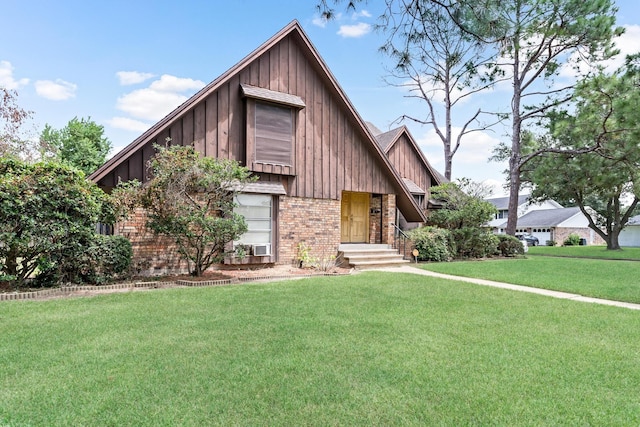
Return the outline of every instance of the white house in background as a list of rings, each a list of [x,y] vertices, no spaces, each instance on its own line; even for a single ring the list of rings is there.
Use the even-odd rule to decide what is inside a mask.
[[[535,204],[528,204],[529,195],[520,195],[518,202],[518,219],[516,229],[516,234],[530,234],[538,238],[539,242],[544,245],[548,241],[554,241],[560,245],[571,234],[577,234],[589,244],[604,244],[602,238],[590,228],[588,220],[578,207],[564,208],[556,202],[551,200]],[[505,232],[508,214],[508,197],[500,198],[486,199],[498,209],[496,216],[489,224],[497,235]]]
[[[509,206],[509,197],[501,197],[497,198],[490,198],[485,200],[494,205],[498,211],[494,218],[488,225],[493,228],[496,233],[504,233],[504,227],[506,227],[506,221],[508,217]],[[517,217],[519,218],[531,211],[537,210],[558,209],[563,207],[555,201],[551,200],[533,204],[529,204],[529,195],[520,195],[518,198],[518,212]]]
[[[635,247],[640,247],[640,214],[629,219],[626,227],[620,232],[619,237],[619,242],[620,246]]]

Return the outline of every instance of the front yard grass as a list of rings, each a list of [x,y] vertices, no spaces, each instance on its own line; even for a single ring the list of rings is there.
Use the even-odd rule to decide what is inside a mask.
[[[448,263],[432,263],[420,264],[421,268],[432,271],[460,276],[477,278],[566,292],[592,297],[635,303],[640,303],[640,262],[597,259],[536,256],[530,253],[526,258],[452,262]]]
[[[539,246],[529,247],[528,255],[542,255],[568,257],[594,258],[601,259],[636,260],[640,260],[640,247],[625,247],[620,250],[607,250],[605,246],[563,246],[561,247]]]
[[[636,311],[557,299],[407,274],[372,272],[347,277],[302,279],[295,281],[210,288],[157,290],[66,300],[4,302],[0,307],[3,329],[0,340],[0,425],[404,425],[636,425],[640,424],[640,319]]]

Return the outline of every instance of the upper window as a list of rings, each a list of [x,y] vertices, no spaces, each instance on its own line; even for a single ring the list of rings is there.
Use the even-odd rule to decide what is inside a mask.
[[[304,102],[299,96],[244,84],[240,85],[242,94],[246,99],[246,157],[247,165],[251,171],[265,173],[281,175],[295,175],[295,143],[298,111],[306,107]]]
[[[293,119],[291,107],[274,105],[260,102],[256,102],[255,111],[255,162],[283,165],[292,165],[293,124]]]

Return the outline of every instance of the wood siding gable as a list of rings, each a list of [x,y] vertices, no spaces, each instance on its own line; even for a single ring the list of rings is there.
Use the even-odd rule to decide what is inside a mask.
[[[340,200],[343,191],[349,191],[397,195],[397,203],[405,216],[423,222],[424,216],[387,158],[298,23],[294,21],[232,68],[197,93],[147,131],[98,169],[90,178],[105,188],[114,187],[119,180],[137,179],[144,182],[146,178],[146,163],[154,153],[153,144],[164,145],[168,139],[171,144],[193,145],[197,151],[207,156],[236,160],[258,174],[263,181],[282,182],[289,196]],[[293,102],[294,140],[292,147],[292,165],[258,164],[253,157],[251,109],[256,101],[256,94],[271,98],[277,104],[277,93],[282,94],[282,99]],[[251,87],[249,95],[245,92],[247,87]]]

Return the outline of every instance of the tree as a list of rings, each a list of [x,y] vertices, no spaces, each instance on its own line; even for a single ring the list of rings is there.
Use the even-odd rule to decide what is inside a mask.
[[[575,109],[571,113],[565,110],[555,111],[550,115],[549,136],[559,150],[533,159],[523,177],[535,185],[532,195],[538,199],[553,198],[577,205],[589,221],[589,226],[606,241],[608,250],[620,249],[618,237],[632,215],[640,200],[640,152],[637,143],[640,137],[640,113],[637,108],[640,103],[640,89],[637,78],[637,73],[632,70],[625,73],[621,71],[611,76],[601,74],[579,84],[575,92]]]
[[[379,26],[389,35],[381,50],[394,60],[395,66],[391,73],[392,78],[411,91],[409,97],[415,97],[425,102],[427,107],[425,117],[421,118],[409,115],[401,116],[419,123],[432,126],[443,145],[445,170],[444,175],[447,179],[451,180],[454,157],[461,145],[463,138],[473,133],[490,128],[495,123],[480,123],[480,117],[483,112],[479,109],[465,117],[460,131],[454,139],[453,119],[460,104],[470,97],[493,86],[501,74],[499,69],[491,66],[492,56],[486,54],[475,38],[463,31],[450,18],[445,8],[436,3],[418,2],[388,2],[386,11]]]
[[[52,280],[63,279],[64,273],[73,270],[88,247],[94,241],[96,223],[100,220],[113,221],[106,194],[87,180],[81,172],[68,166],[52,162],[43,162],[31,164],[15,158],[7,157],[0,159],[0,262],[0,281],[10,282],[15,287],[23,287],[28,278],[41,279],[48,275]]]
[[[495,83],[500,70],[490,66],[492,55],[487,55],[474,37],[463,31],[451,20],[446,8],[436,2],[426,1],[398,2],[387,1],[385,10],[377,27],[387,33],[387,38],[380,50],[395,62],[387,81],[390,85],[403,87],[409,90],[408,96],[426,102],[426,111],[423,117],[403,114],[399,120],[408,119],[418,123],[431,126],[442,143],[445,167],[444,176],[450,181],[452,174],[453,160],[464,138],[474,132],[489,129],[494,123],[482,123],[479,118],[483,112],[479,109],[463,118],[460,132],[455,136],[453,128],[459,105],[471,96],[489,88]],[[318,8],[326,18],[331,19],[333,12],[325,1],[318,3]],[[349,2],[347,8],[356,8],[356,2]]]
[[[141,189],[141,204],[148,211],[147,227],[156,234],[167,236],[173,240],[181,257],[186,260],[190,274],[200,277],[207,268],[223,259],[226,245],[239,237],[248,230],[244,217],[233,212],[234,196],[243,183],[248,182],[250,172],[235,161],[203,157],[191,147],[173,146],[166,148],[157,146],[157,154],[151,159],[149,167],[152,177],[146,186]]]
[[[522,138],[525,123],[542,119],[547,111],[570,100],[573,82],[560,86],[555,79],[559,75],[563,65],[575,61],[572,65],[589,62],[595,63],[609,57],[615,52],[612,47],[612,38],[622,33],[622,28],[614,28],[616,10],[611,0],[417,0],[425,9],[437,6],[444,8],[448,16],[461,30],[475,39],[495,55],[495,65],[503,70],[510,79],[512,87],[509,117],[511,122],[509,156],[509,213],[506,230],[507,234],[514,235],[517,223],[517,203],[521,182],[521,172],[526,162],[545,151],[535,151],[523,157]],[[320,0],[317,4],[318,10],[325,16],[331,16],[334,12],[326,0]],[[363,0],[348,0],[347,8],[355,8]],[[387,0],[387,5],[396,3],[405,4],[397,0]]]
[[[443,202],[443,208],[430,211],[427,223],[450,231],[457,255],[463,257],[483,257],[494,253],[498,245],[497,239],[490,230],[485,227],[486,223],[492,219],[497,211],[494,205],[478,197],[466,193],[466,186],[477,190],[477,185],[470,181],[464,180],[458,183],[447,183],[431,188],[431,198]]]
[[[495,0],[486,0],[479,2],[461,1],[459,8],[471,10],[468,28],[488,40],[498,41],[499,60],[495,63],[507,72],[511,79],[512,86],[511,107],[511,145],[509,149],[509,210],[506,233],[514,236],[517,223],[517,204],[521,183],[521,172],[526,163],[545,150],[535,151],[523,156],[523,142],[524,122],[542,119],[547,111],[570,100],[574,82],[559,86],[554,78],[558,76],[563,64],[569,64],[575,57],[580,62],[590,61],[595,62],[609,58],[613,53],[612,38],[622,33],[622,29],[614,27],[616,10],[611,0],[517,0],[510,2]]]
[[[41,134],[40,139],[41,146],[47,147],[52,157],[60,161],[71,165],[81,170],[88,176],[104,163],[112,146],[111,142],[104,135],[104,127],[92,121],[90,117],[79,119],[75,116],[63,129],[57,130],[47,124]]]
[[[28,141],[28,135],[25,134],[24,127],[31,117],[33,113],[20,107],[17,102],[18,92],[0,87],[0,156],[8,156],[6,155],[20,156],[25,159],[31,159],[33,156],[33,147]]]

